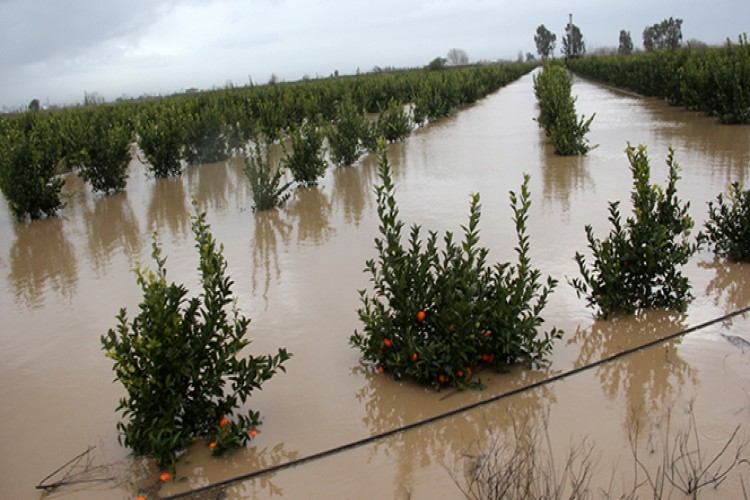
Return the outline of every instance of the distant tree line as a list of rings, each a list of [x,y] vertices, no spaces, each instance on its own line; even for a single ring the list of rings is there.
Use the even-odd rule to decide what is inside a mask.
[[[680,48],[683,40],[682,29],[683,20],[671,17],[658,23],[645,27],[642,36],[644,51],[651,52],[662,50],[672,50]],[[561,53],[567,59],[582,57],[587,53],[581,29],[570,21],[565,27],[561,45]],[[557,40],[557,35],[548,29],[543,23],[537,27],[534,37],[537,53],[542,60],[554,57],[554,51]],[[635,50],[630,32],[624,29],[620,31],[617,53],[623,55],[630,54]]]

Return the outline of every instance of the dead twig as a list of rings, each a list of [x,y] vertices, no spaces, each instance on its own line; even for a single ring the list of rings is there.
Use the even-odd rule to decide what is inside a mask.
[[[63,486],[67,486],[76,484],[95,483],[101,483],[111,481],[117,479],[114,477],[90,477],[91,473],[104,469],[104,466],[92,466],[93,460],[90,455],[92,451],[97,447],[89,446],[87,450],[74,457],[44,478],[36,485],[36,489],[48,491],[53,491]],[[53,482],[47,482],[64,470],[65,472],[61,479]],[[81,470],[76,472],[85,457],[86,461]]]

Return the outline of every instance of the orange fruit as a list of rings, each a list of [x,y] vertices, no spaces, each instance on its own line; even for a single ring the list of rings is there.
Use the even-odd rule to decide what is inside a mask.
[[[441,374],[438,378],[439,383],[441,384],[445,383],[445,376]]]
[[[456,372],[458,378],[462,378],[463,376],[463,372],[459,370],[458,372],[457,370],[457,374]]]
[[[384,338],[384,345],[387,347],[391,347],[392,345],[392,341],[390,339],[386,338],[385,340]]]
[[[163,472],[159,477],[159,479],[163,482],[169,481],[172,478],[171,473],[167,472]]]
[[[421,310],[417,313],[416,320],[417,318],[417,322],[421,323],[426,319],[426,315],[425,311]]]
[[[210,449],[214,449],[217,445],[217,443],[215,442],[210,442],[208,445],[208,446]]]
[[[413,363],[414,363],[418,360],[418,356],[417,353],[413,353],[411,357],[412,364]]]
[[[248,435],[250,438],[254,438],[257,434],[257,431],[255,430],[250,430],[249,432],[248,430]]]
[[[138,498],[137,496],[135,500],[146,500],[146,497],[142,496],[139,496]]]
[[[381,374],[385,373],[384,372],[384,368],[383,366],[379,366],[378,368],[378,372]]]
[[[222,418],[219,423],[219,427],[222,427],[228,424],[229,423],[229,419],[226,417],[222,417]]]
[[[485,336],[483,337],[487,337],[491,336],[491,332],[489,331],[485,331],[483,335]]]

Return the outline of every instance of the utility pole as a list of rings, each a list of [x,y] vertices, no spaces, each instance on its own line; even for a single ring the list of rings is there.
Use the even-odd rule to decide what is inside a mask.
[[[566,29],[567,40],[566,63],[568,63],[572,53],[572,25],[573,27],[572,18],[572,13],[569,13],[569,21],[568,25]]]

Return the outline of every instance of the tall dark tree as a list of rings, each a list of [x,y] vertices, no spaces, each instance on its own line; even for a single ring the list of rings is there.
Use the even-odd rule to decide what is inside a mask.
[[[633,50],[633,44],[631,36],[629,31],[621,30],[620,32],[619,39],[618,54],[624,55],[631,54]]]
[[[428,70],[435,71],[444,69],[446,65],[447,61],[445,58],[437,57],[434,59],[426,66]]]
[[[683,39],[681,28],[683,20],[670,17],[659,23],[646,27],[643,32],[643,40],[644,48],[648,53],[657,50],[671,50],[679,48]]]
[[[537,29],[534,39],[538,53],[543,60],[553,55],[556,42],[556,35],[548,30],[544,25],[540,25]]]
[[[565,58],[571,58],[582,57],[585,53],[585,44],[580,29],[574,24],[568,23],[565,30],[566,34],[562,42],[562,52]]]

